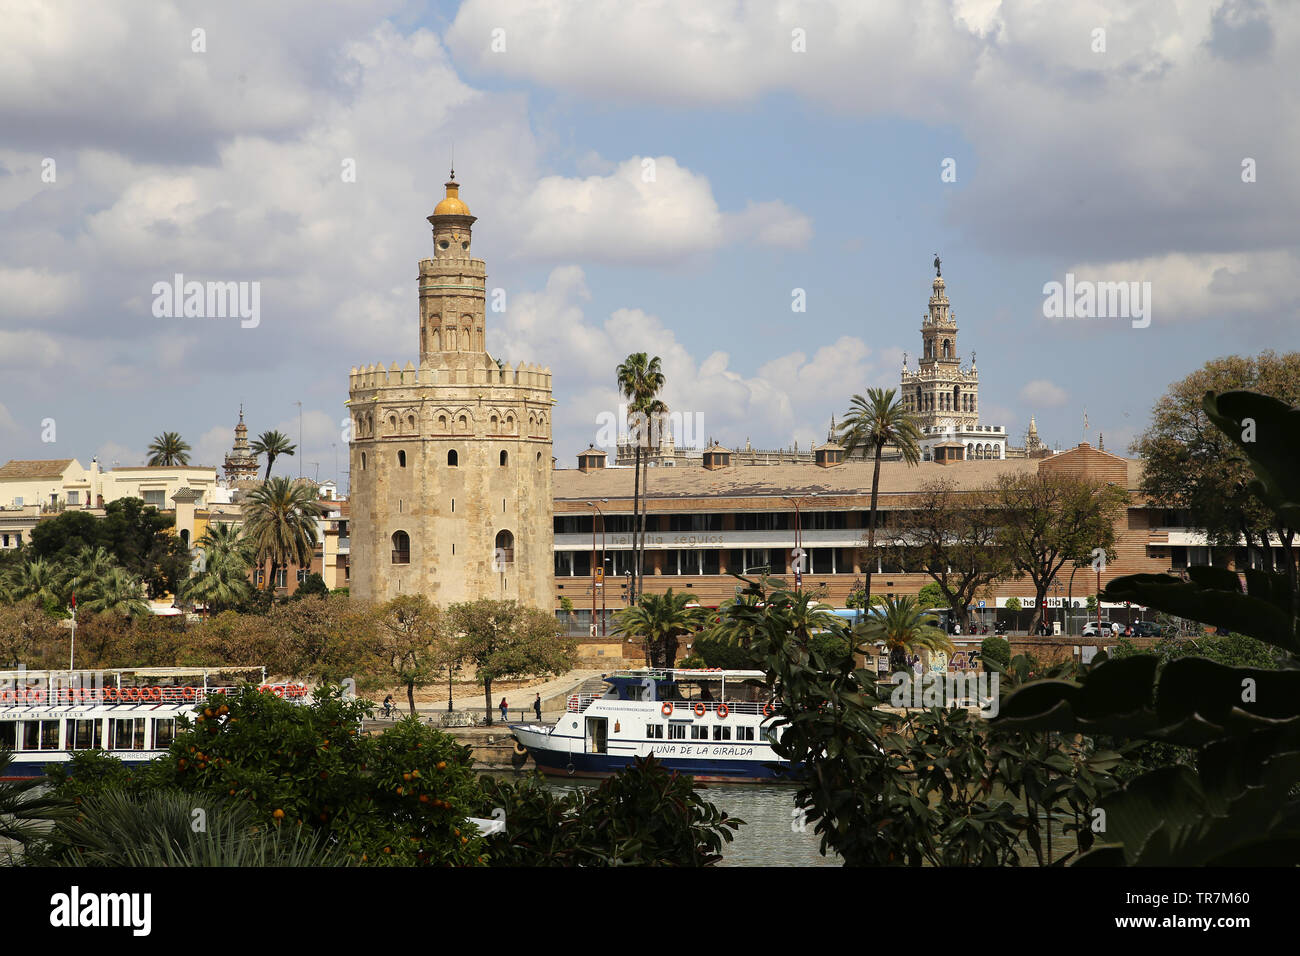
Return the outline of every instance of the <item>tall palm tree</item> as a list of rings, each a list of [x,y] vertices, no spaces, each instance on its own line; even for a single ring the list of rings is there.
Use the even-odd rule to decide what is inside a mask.
[[[305,484],[299,484],[286,477],[279,477],[267,480],[250,494],[245,510],[244,532],[259,568],[266,561],[270,566],[265,589],[273,591],[275,572],[280,568],[287,568],[292,563],[302,567],[310,564],[317,539],[315,519],[320,513],[314,490]]]
[[[296,451],[296,446],[290,443],[288,437],[276,430],[271,430],[263,433],[250,443],[250,447],[255,455],[266,455],[267,460],[265,476],[264,480],[269,480],[271,471],[276,458],[282,456],[293,456]]]
[[[891,665],[895,671],[907,669],[907,653],[919,649],[952,653],[953,645],[937,624],[937,616],[927,613],[913,597],[905,595],[896,598],[886,597],[869,616],[867,620],[857,625],[854,630],[854,636],[869,644],[881,643],[888,649]]]
[[[911,467],[920,461],[919,429],[901,401],[895,401],[896,390],[871,388],[865,397],[855,394],[839,431],[839,442],[845,446],[846,458],[859,448],[874,449],[874,464],[869,515],[868,554],[863,601],[863,606],[870,607],[872,575],[876,560],[875,541],[877,522],[878,493],[882,453],[887,444],[898,448],[904,461]]]
[[[85,610],[92,613],[106,612],[128,617],[136,617],[150,613],[149,606],[144,599],[144,585],[140,578],[121,567],[114,567],[103,577],[99,579],[88,599],[79,605]]]
[[[190,460],[188,453],[192,447],[182,439],[178,432],[165,432],[155,438],[148,448],[150,455],[147,465],[154,466],[167,466],[188,465]]]
[[[686,593],[675,594],[670,587],[664,595],[642,595],[637,604],[623,608],[615,614],[614,633],[618,635],[639,636],[644,640],[648,666],[656,668],[670,668],[674,666],[678,645],[678,637],[695,632],[703,626],[706,620],[704,611],[698,607],[687,607],[693,600],[693,595]]]
[[[630,430],[635,443],[634,454],[633,574],[634,580],[633,593],[628,596],[629,604],[634,603],[641,592],[643,582],[644,516],[641,509],[642,442],[648,438],[654,417],[667,413],[667,407],[657,397],[665,382],[659,356],[651,358],[645,352],[631,353],[616,370],[617,382],[622,395],[627,399]]]
[[[218,522],[210,525],[197,543],[203,554],[203,567],[181,585],[181,597],[190,602],[204,604],[211,613],[239,605],[248,598],[251,590],[247,576],[254,560],[247,541],[233,524]]]

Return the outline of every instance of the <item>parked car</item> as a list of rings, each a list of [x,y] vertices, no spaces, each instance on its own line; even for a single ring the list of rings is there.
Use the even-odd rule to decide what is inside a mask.
[[[1100,629],[1097,621],[1093,620],[1086,623],[1083,628],[1082,633],[1082,637],[1117,636],[1119,633],[1119,627],[1111,622],[1106,620],[1100,621]]]
[[[1160,637],[1163,632],[1161,625],[1152,621],[1138,621],[1133,624],[1133,636],[1138,637]]]

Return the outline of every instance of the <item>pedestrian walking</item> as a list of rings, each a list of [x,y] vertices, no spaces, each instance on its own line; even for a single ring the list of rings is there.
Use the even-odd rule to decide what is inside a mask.
[[[542,717],[542,704],[540,696],[538,692],[533,703],[533,707],[537,720],[540,721]]]
[[[503,723],[507,721],[508,709],[507,699],[503,697],[499,705],[501,717]]]

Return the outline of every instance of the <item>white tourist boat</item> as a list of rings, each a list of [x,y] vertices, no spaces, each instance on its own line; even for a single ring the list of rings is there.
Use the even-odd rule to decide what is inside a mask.
[[[780,732],[775,703],[768,697],[762,670],[688,669],[626,670],[601,678],[604,687],[586,686],[568,699],[566,711],[551,728],[536,723],[509,725],[514,737],[544,773],[563,776],[603,777],[631,764],[635,758],[652,754],[667,767],[705,782],[750,782],[777,779],[791,775],[794,766],[776,756],[770,745]]]
[[[289,683],[266,684],[264,667],[233,667],[201,668],[162,667],[153,668],[59,671],[0,671],[0,749],[15,752],[5,779],[43,777],[46,765],[66,763],[76,751],[100,748],[132,766],[145,763],[165,754],[177,732],[177,718],[203,702],[212,693],[228,693],[247,683],[284,698],[300,700],[309,696],[306,685]]]

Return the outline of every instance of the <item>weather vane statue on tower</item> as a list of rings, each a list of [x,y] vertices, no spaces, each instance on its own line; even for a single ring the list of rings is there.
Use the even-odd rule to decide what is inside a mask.
[[[933,265],[936,270],[936,277],[941,277],[941,261],[939,256],[936,251],[934,260]]]

